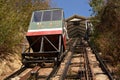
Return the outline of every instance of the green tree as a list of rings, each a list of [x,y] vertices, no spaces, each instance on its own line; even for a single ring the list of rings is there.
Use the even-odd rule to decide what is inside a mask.
[[[107,59],[111,61],[113,61],[112,64],[113,66],[120,66],[119,64],[120,62],[120,34],[119,36],[120,32],[120,0],[103,0],[100,2],[104,1],[103,6],[98,5],[98,2],[96,2],[101,0],[91,0],[90,2],[91,8],[92,6],[93,12],[95,12],[96,13],[94,18],[95,20],[99,20],[100,22],[96,25],[95,26],[97,36],[94,37],[95,45],[96,43],[99,47],[99,48],[103,54],[102,56]],[[119,77],[120,74],[118,74],[120,69],[120,67],[118,67],[118,71],[117,73]]]
[[[0,56],[1,56],[5,53],[11,53],[13,52],[13,48],[18,44],[20,43],[23,38],[23,33],[27,30],[31,16],[32,12],[35,10],[46,9],[50,7],[50,0],[43,0],[45,1],[41,0],[0,0]]]
[[[89,4],[92,8],[93,13],[94,15],[98,15],[102,9],[105,5],[105,1],[103,0],[90,0]]]

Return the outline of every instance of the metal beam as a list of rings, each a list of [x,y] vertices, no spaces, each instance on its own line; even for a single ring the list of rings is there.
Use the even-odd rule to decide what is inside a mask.
[[[44,37],[51,45],[56,51],[59,51],[53,44],[45,35]]]

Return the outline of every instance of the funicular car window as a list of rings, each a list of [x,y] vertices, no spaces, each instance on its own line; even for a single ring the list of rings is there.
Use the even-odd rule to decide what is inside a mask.
[[[52,18],[53,22],[55,20],[61,20],[62,16],[62,11],[60,10],[55,10],[54,9]]]
[[[41,20],[42,12],[34,12],[33,22],[40,22]]]
[[[43,15],[43,20],[41,21],[50,21],[51,19],[51,11],[45,11]]]

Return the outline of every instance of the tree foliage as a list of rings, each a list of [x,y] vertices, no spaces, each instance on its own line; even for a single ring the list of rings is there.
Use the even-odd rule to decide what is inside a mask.
[[[90,3],[89,4],[92,8],[93,14],[98,15],[105,5],[105,4],[104,0],[90,0]]]
[[[95,38],[95,40],[94,38],[96,44],[99,45],[99,48],[102,52],[104,57],[107,58],[109,59],[107,60],[110,60],[114,62],[114,63],[111,64],[115,66],[117,66],[115,65],[120,66],[119,63],[120,63],[120,34],[119,36],[120,32],[120,0],[92,0],[90,2],[90,4],[93,10],[93,12],[98,13],[96,14],[95,15],[94,19],[96,19],[100,21],[100,23],[95,26],[97,36]],[[101,1],[101,3],[105,4],[102,6],[98,5],[98,1]],[[120,67],[119,67],[118,71],[120,68]],[[104,1],[104,3],[102,2]],[[119,71],[118,73],[120,73]]]
[[[31,13],[35,10],[46,9],[50,7],[50,0],[0,0],[0,56],[4,54],[5,53],[12,52],[13,48],[14,46],[15,48],[15,45],[19,44],[23,37],[22,34],[27,30],[29,23],[31,15]]]

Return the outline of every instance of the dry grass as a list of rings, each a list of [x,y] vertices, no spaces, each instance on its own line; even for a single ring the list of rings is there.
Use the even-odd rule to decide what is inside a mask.
[[[17,69],[20,68],[21,64],[20,60],[20,56],[16,54],[9,54],[11,55],[7,55],[6,58],[7,59],[3,59],[1,60],[0,58],[0,79],[2,80],[7,76],[13,72]]]

